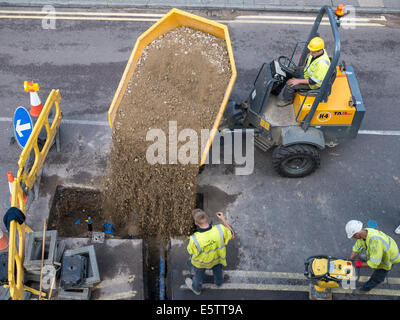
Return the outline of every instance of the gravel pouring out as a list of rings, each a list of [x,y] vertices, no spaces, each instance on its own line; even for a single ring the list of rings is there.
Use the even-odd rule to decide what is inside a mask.
[[[123,237],[133,235],[146,239],[154,237],[167,241],[171,237],[191,234],[193,224],[190,211],[195,207],[197,178],[201,153],[200,129],[212,129],[231,76],[231,70],[225,40],[191,28],[181,27],[168,32],[149,44],[138,61],[120,105],[114,122],[112,136],[112,145],[107,175],[103,187],[103,206],[105,219],[115,225],[119,235]],[[198,164],[169,163],[171,149],[167,143],[166,164],[149,164],[146,158],[147,149],[157,141],[146,141],[146,135],[150,129],[162,129],[168,144],[170,121],[176,121],[178,135],[184,129],[190,128],[198,134]],[[177,150],[188,142],[189,138],[178,143]]]

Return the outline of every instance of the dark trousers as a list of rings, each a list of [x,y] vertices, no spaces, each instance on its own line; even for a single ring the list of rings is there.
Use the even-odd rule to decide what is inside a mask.
[[[194,271],[193,281],[192,285],[194,290],[200,292],[202,288],[202,284],[204,280],[205,275],[205,271],[208,269],[202,268],[197,268],[192,265],[191,266],[193,273]],[[222,264],[218,264],[211,269],[213,273],[214,279],[214,281],[217,286],[221,286],[223,282],[223,266]]]
[[[289,86],[287,83],[282,90],[281,93],[281,99],[284,99],[282,100],[293,102],[295,95],[296,91],[303,90],[310,90],[310,89],[309,85],[305,84],[301,84],[293,86]]]
[[[293,102],[295,95],[296,91],[303,90],[311,90],[311,89],[308,84],[301,84],[294,86],[290,86],[286,83],[280,94],[280,99],[287,101]],[[301,68],[301,72],[297,71],[297,73],[292,77],[300,79],[304,79],[304,75],[302,70]]]
[[[379,284],[383,282],[387,275],[389,271],[382,269],[375,269],[373,273],[368,281],[362,285],[361,290],[364,291],[369,291],[375,287]]]

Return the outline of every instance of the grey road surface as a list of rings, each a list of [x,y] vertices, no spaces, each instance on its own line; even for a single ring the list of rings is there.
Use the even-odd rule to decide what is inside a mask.
[[[235,176],[229,165],[210,166],[199,176],[199,188],[209,195],[208,207],[213,210],[224,210],[229,223],[235,228],[237,236],[229,249],[228,269],[250,271],[303,273],[304,259],[311,255],[322,253],[340,257],[347,257],[354,242],[345,236],[344,226],[349,219],[376,220],[380,229],[399,241],[393,231],[400,223],[400,165],[400,131],[398,101],[398,78],[400,42],[400,17],[386,14],[385,20],[370,21],[353,29],[341,29],[342,45],[341,58],[355,69],[367,111],[361,128],[364,132],[354,140],[322,152],[321,168],[312,175],[302,179],[290,179],[279,177],[272,168],[271,152],[263,153],[256,149],[254,173],[247,176]],[[0,18],[0,127],[1,135],[0,172],[3,182],[0,186],[0,211],[5,212],[9,205],[9,192],[7,182],[7,171],[11,170],[16,176],[18,156],[21,150],[16,144],[9,146],[9,139],[11,135],[10,121],[17,106],[29,106],[29,95],[23,89],[23,81],[28,80],[38,81],[41,87],[39,94],[43,103],[52,88],[60,89],[62,97],[61,108],[65,119],[61,128],[61,153],[50,152],[43,169],[40,198],[30,206],[26,222],[34,229],[40,229],[49,209],[55,186],[62,184],[98,186],[107,165],[111,130],[107,124],[107,112],[120,78],[137,37],[152,25],[154,21],[74,20],[56,20],[55,29],[43,29],[40,19]],[[309,24],[297,24],[298,15],[283,19],[281,23],[229,22],[230,17],[218,16],[213,19],[226,20],[232,40],[238,75],[232,96],[237,102],[246,99],[262,63],[283,55],[289,55],[298,40],[305,40],[311,27]],[[172,284],[174,295],[182,299],[194,299],[193,293],[180,288],[183,282]],[[323,26],[320,34],[326,39],[328,50],[333,47],[329,27]],[[399,276],[400,270],[396,265],[390,276]],[[179,252],[183,260],[187,258],[184,246]],[[271,297],[280,299],[286,292],[278,292]],[[172,269],[181,274],[180,265],[171,265]],[[210,297],[218,296],[218,292],[209,289]],[[252,291],[247,297],[254,298],[259,293]],[[305,298],[300,293],[298,299]]]

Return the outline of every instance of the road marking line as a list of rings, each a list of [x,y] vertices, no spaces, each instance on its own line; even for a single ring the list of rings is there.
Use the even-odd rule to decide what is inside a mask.
[[[307,25],[313,25],[314,23],[315,22],[302,21],[280,20],[275,21],[261,20],[214,20],[217,22],[230,24],[228,23],[238,23],[259,24],[286,24]],[[385,25],[377,23],[344,23],[344,22],[340,25],[343,27],[359,27],[363,26],[378,27],[385,27]],[[330,26],[330,23],[321,22],[320,25],[325,26]]]
[[[72,15],[95,16],[128,16],[155,17],[161,17],[165,15],[163,14],[140,13],[118,12],[75,12],[57,11],[57,10],[53,12],[51,11],[26,11],[0,10],[1,15],[2,14],[34,14],[47,15],[51,14],[60,15]]]
[[[62,119],[62,123],[71,124],[88,125],[109,126],[109,122],[107,121],[100,121],[84,120]],[[359,134],[370,135],[375,135],[394,136],[400,136],[400,131],[394,130],[359,130],[358,132]],[[13,120],[12,118],[8,117],[0,117],[0,122],[12,122]]]
[[[111,295],[103,296],[98,298],[98,300],[125,300],[129,298],[134,297],[137,295],[137,291],[135,290],[131,291],[128,291]]]
[[[62,118],[61,123],[71,124],[88,125],[106,126],[109,126],[109,122],[105,121],[100,121],[82,120],[71,120],[63,119]]]
[[[88,125],[107,126],[109,126],[109,122],[105,121],[101,121],[83,120],[74,120],[62,119],[61,123],[69,124]],[[12,122],[13,120],[12,118],[6,117],[0,117],[0,122]]]
[[[287,279],[308,280],[304,275],[300,273],[278,272],[254,271],[241,270],[224,270],[225,275],[226,273],[231,278],[255,278],[278,279]],[[396,277],[390,277],[386,278],[389,284],[394,285],[400,285],[400,278]],[[365,282],[369,280],[369,276],[360,276],[359,282]],[[183,270],[181,275],[186,276],[190,274],[189,270]],[[206,274],[212,276],[212,270],[206,270]]]
[[[47,12],[34,12],[38,16],[28,15],[16,15],[10,14],[4,15],[0,15],[0,19],[46,19],[61,20],[104,21],[125,21],[148,22],[154,22],[159,20],[159,18],[140,18],[118,17],[100,17],[94,13],[93,13],[91,17],[73,16],[61,16],[56,13]],[[309,25],[313,25],[314,21],[304,21],[282,20],[254,20],[240,19],[238,20],[213,20],[217,22],[230,24],[231,23],[263,24],[288,24]],[[343,22],[341,26],[354,27],[360,26],[384,27],[384,24],[375,23],[369,22],[371,23],[349,23]],[[321,22],[321,25],[329,26],[331,24],[326,22]],[[105,13],[101,15],[109,15]],[[72,15],[74,13],[67,13]],[[89,13],[85,14],[89,16]],[[155,16],[154,14],[149,16]]]
[[[358,133],[361,134],[379,135],[397,136],[399,136],[400,135],[400,131],[381,130],[380,130],[359,130]]]
[[[47,15],[51,14],[60,15],[92,16],[109,16],[142,17],[150,17],[159,18],[164,16],[167,11],[163,14],[151,13],[123,12],[100,12],[64,11],[43,11],[21,10],[0,10],[0,13],[5,14],[26,14]],[[234,20],[246,20],[259,19],[266,20],[270,19],[277,20],[315,20],[314,16],[300,16],[263,15],[244,15],[235,17]],[[353,21],[364,21],[368,22],[375,21],[387,21],[386,17],[382,15],[379,17],[373,17],[369,18],[359,17],[352,17]],[[329,21],[328,17],[323,17],[321,21]]]
[[[144,22],[157,21],[160,19],[154,18],[155,19],[145,18],[120,18],[94,17],[76,17],[56,16],[58,15],[53,16],[49,15],[41,16],[30,16],[24,15],[26,16],[20,15],[15,16],[7,15],[0,15],[0,19],[38,19],[59,20],[81,20],[102,21],[137,21]]]
[[[222,290],[248,290],[271,291],[284,291],[305,292],[309,292],[309,286],[293,285],[259,284],[237,283],[223,283],[219,288],[214,284],[207,283],[203,283],[202,287],[205,289]],[[400,290],[380,289],[374,289],[369,292],[363,293],[363,295],[393,296],[400,296]],[[351,289],[333,288],[331,293],[349,294],[353,291]],[[180,288],[181,289],[191,290],[185,285],[181,285]]]
[[[109,279],[103,280],[92,289],[93,290],[101,289],[115,285],[119,285],[123,283],[130,283],[134,281],[135,279],[135,275],[130,275],[128,276],[120,277],[113,279]]]
[[[297,273],[275,272],[257,271],[235,270],[224,270],[224,273],[227,274],[231,277],[236,277],[259,278],[276,278],[295,279],[306,280],[304,274]],[[184,276],[189,274],[189,270],[183,270],[182,273]],[[205,274],[212,275],[212,271],[210,271],[207,270]]]
[[[277,19],[292,20],[290,19],[297,20],[310,20],[314,21],[317,17],[307,16],[283,16],[263,15],[247,15],[249,16],[243,15],[245,16],[238,16],[234,19],[266,19],[264,20],[271,19]],[[365,22],[374,21],[387,21],[385,17],[382,14],[379,18],[377,17],[368,18],[356,17],[352,17],[351,19],[355,21],[367,21]],[[325,17],[321,19],[323,20],[321,21],[329,21],[329,17]]]
[[[309,292],[309,286],[293,285],[283,285],[261,284],[237,283],[223,283],[219,288],[215,284],[207,283],[203,283],[202,288],[206,289],[225,290],[251,290],[278,291],[282,291]],[[181,285],[179,289],[186,289],[191,290],[185,285]]]

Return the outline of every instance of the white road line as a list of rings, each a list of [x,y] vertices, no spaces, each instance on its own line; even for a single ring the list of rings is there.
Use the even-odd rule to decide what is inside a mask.
[[[0,15],[0,19],[44,19],[65,20],[80,20],[101,21],[130,21],[145,22],[158,21],[157,17],[153,19],[147,18],[128,18],[120,17],[122,18],[114,17],[76,17],[58,16],[56,15],[55,17],[49,16],[41,16],[19,15],[11,16],[13,15]]]
[[[132,17],[150,17],[159,18],[164,16],[167,11],[163,14],[149,13],[125,12],[99,12],[65,11],[61,11],[55,10],[54,13],[56,15],[64,15],[87,16],[109,16]],[[284,15],[242,15],[234,18],[234,20],[254,20],[252,19],[261,20],[311,20],[315,21],[315,16],[306,16]],[[46,15],[51,14],[51,12],[45,11],[19,10],[0,10],[0,14],[21,14]],[[352,17],[352,21],[364,21],[368,22],[375,21],[387,21],[385,17],[382,15],[379,17]],[[329,21],[328,17],[323,17],[322,21]]]
[[[164,15],[156,14],[117,13],[93,12],[64,12],[66,11],[52,13],[35,11],[16,11],[2,10],[0,13],[10,13],[6,14],[0,15],[0,19],[44,19],[67,20],[109,21],[125,21],[148,22],[154,22]],[[228,20],[214,20],[214,21],[227,24],[234,23],[261,24],[289,24],[312,25],[315,21],[298,21],[301,20],[315,19],[313,17],[277,16],[265,16],[261,19],[260,16],[240,16],[240,19]],[[345,23],[348,21],[343,21],[342,25],[350,27],[353,26],[361,26],[384,27],[384,25],[379,23],[367,22],[375,19],[363,18],[355,18],[353,23]],[[331,25],[327,22],[321,22],[321,25]],[[29,15],[21,15],[18,13],[29,13]],[[129,18],[132,16],[139,17],[144,17],[142,18]],[[356,21],[365,21],[368,23],[360,23]],[[382,20],[382,18],[378,18],[377,20]],[[105,17],[107,16],[114,16],[112,17]]]
[[[395,136],[400,136],[400,131],[381,130],[380,130],[359,130],[358,132],[359,134],[374,135],[378,135]]]
[[[255,278],[274,278],[297,279],[304,280],[306,279],[304,275],[299,273],[276,272],[257,271],[235,270],[224,270],[224,273],[232,277]],[[183,270],[182,273],[184,276],[189,274],[189,270]],[[211,275],[212,275],[212,271],[210,270],[206,270],[206,274]]]
[[[133,282],[135,279],[135,275],[130,275],[128,276],[120,277],[113,279],[109,279],[103,280],[92,289],[93,290],[101,289],[115,285],[125,284]]]
[[[100,121],[84,120],[62,119],[62,123],[68,124],[87,125],[108,126],[109,126],[109,122],[107,121]],[[396,130],[359,130],[358,132],[359,134],[368,135],[374,135],[393,136],[400,136],[400,131]],[[0,122],[12,122],[13,120],[12,118],[8,117],[0,117]]]
[[[271,291],[286,291],[305,292],[309,292],[309,286],[293,285],[287,285],[265,284],[260,284],[238,283],[223,283],[219,288],[215,284],[207,283],[203,283],[202,288],[206,289],[225,290],[248,290]],[[185,289],[190,290],[186,285],[181,285],[179,289]]]
[[[270,291],[281,291],[304,292],[309,292],[309,286],[293,285],[262,284],[236,283],[225,283],[218,287],[215,284],[205,283],[201,286],[205,289],[220,290],[247,290]],[[363,294],[369,295],[388,296],[400,296],[400,290],[380,289],[374,289],[369,292]],[[333,288],[332,293],[349,294],[353,291],[349,289]],[[181,285],[179,289],[187,290],[191,290],[185,285]]]
[[[224,274],[228,274],[230,278],[229,281],[234,281],[225,283],[220,287],[218,287],[214,284],[207,283],[203,284],[204,289],[227,290],[245,290],[284,291],[305,292],[309,291],[309,285],[270,284],[235,282],[239,278],[248,279],[253,278],[266,280],[271,279],[295,279],[307,281],[306,277],[300,273],[272,272],[237,270],[224,270]],[[384,289],[377,288],[366,294],[372,295],[389,296],[400,296],[400,290]],[[388,284],[395,285],[400,285],[400,278],[391,277],[386,279]],[[352,290],[340,288],[334,288],[332,293],[340,293],[342,294],[351,293]],[[358,282],[362,283],[368,281],[369,277],[365,276],[361,276]],[[181,275],[186,276],[190,273],[187,270],[183,270]],[[188,289],[186,285],[181,285],[180,289]],[[211,270],[207,270],[205,274],[212,275]],[[237,277],[237,279],[233,278]]]
[[[131,291],[123,292],[111,295],[99,297],[98,300],[127,300],[128,298],[132,298],[136,296],[137,295],[137,291],[135,290],[133,291]]]
[[[234,19],[261,19],[265,20],[270,19],[293,20],[310,20],[314,21],[316,17],[308,16],[290,16],[268,15],[245,15],[243,16],[238,16]],[[352,17],[352,20],[357,21],[362,21],[366,22],[373,21],[387,21],[385,17],[381,15],[380,17],[372,17],[368,18],[356,17]],[[321,21],[329,21],[329,18],[325,17],[321,19],[323,20]]]
[[[278,20],[274,21],[270,20],[246,20],[242,19],[244,20],[214,20],[217,22],[229,24],[230,23],[237,23],[258,24],[285,24],[308,25],[312,25],[315,23],[312,21],[304,21],[282,20]],[[356,23],[342,23],[341,26],[344,27],[385,27],[385,25],[378,23],[360,23],[354,22]],[[325,22],[321,22],[320,25],[323,26],[330,26],[330,23]]]
[[[62,121],[61,122],[65,124],[89,125],[104,126],[109,126],[109,122],[107,121],[101,121],[83,120],[74,120],[62,119]],[[13,120],[12,118],[6,117],[0,117],[0,122],[12,122]]]
[[[118,12],[73,12],[59,11],[57,10],[53,13],[56,15],[72,15],[95,16],[127,16],[138,17],[136,16],[143,17],[161,17],[165,15],[163,14],[141,13]],[[41,11],[26,11],[0,10],[0,14],[33,14],[46,15],[51,14],[51,12]]]
[[[71,124],[88,125],[105,126],[109,126],[109,122],[105,121],[100,121],[82,120],[72,120],[62,119],[61,123]]]
[[[288,279],[307,280],[304,274],[299,273],[279,272],[256,271],[238,270],[224,270],[224,273],[228,275],[231,279],[238,278],[248,278],[248,279],[252,278],[275,279]],[[386,278],[388,283],[392,285],[400,285],[400,278],[394,277]],[[359,282],[365,282],[369,280],[369,277],[365,276],[360,276]],[[185,276],[189,275],[189,270],[183,270],[181,275]],[[212,270],[206,270],[206,274],[212,276]]]

